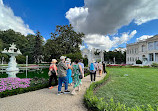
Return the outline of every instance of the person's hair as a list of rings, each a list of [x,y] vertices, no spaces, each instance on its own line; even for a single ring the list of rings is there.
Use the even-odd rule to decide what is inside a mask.
[[[76,58],[75,63],[78,63],[80,61],[77,59]]]
[[[83,59],[80,59],[79,62],[83,62]]]

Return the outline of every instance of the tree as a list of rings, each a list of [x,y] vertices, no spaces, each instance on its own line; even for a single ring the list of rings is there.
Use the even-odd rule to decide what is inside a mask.
[[[30,34],[26,36],[26,38],[28,42],[26,52],[25,52],[22,54],[26,56],[27,54],[28,56],[28,63],[34,63],[35,59],[34,61],[34,56],[35,42],[35,37],[37,36]]]
[[[56,27],[56,31],[53,33],[51,33],[51,39],[47,40],[47,42],[44,47],[45,56],[44,56],[46,61],[50,61],[53,58],[58,58],[62,55],[73,53],[80,52],[80,47],[78,46],[82,44],[82,39],[84,36],[84,34],[82,33],[78,33],[74,31],[72,26],[70,25],[62,25],[64,26],[57,25]]]
[[[104,60],[108,62],[114,62],[114,57],[115,59],[115,61],[117,64],[126,63],[126,52],[122,53],[119,51],[116,52],[112,51],[106,52],[105,50],[104,55]]]
[[[41,36],[39,31],[38,30],[35,37],[35,41],[34,52],[34,58],[36,65],[38,62],[39,64],[41,60],[40,60],[42,56],[43,52],[42,54],[43,50],[43,46],[41,45],[43,45],[42,40],[43,42],[42,37],[43,36]]]

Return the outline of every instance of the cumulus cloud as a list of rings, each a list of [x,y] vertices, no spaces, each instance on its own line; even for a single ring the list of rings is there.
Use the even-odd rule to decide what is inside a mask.
[[[83,45],[78,46],[80,47],[80,50],[84,49],[86,47]]]
[[[131,37],[127,33],[123,33],[121,37],[115,37],[111,38],[105,35],[115,35],[121,27],[129,25],[132,21],[136,24],[139,25],[155,19],[158,19],[158,0],[118,0],[84,0],[85,4],[83,7],[80,7],[70,8],[68,12],[66,13],[66,17],[72,25],[76,31],[82,32],[86,34],[86,37],[85,42],[90,45],[88,46],[91,47],[97,47],[103,49],[109,50],[112,47],[117,46],[117,42],[119,44],[126,43]],[[136,31],[135,31],[130,34],[135,35]],[[95,40],[95,43],[92,41]]]
[[[29,27],[29,25],[25,24],[21,17],[15,16],[14,13],[11,8],[4,5],[2,0],[0,0],[0,30],[3,30],[12,29],[17,32],[19,32],[25,35],[30,34],[34,34],[33,29],[32,31]]]
[[[136,39],[137,43],[138,42],[142,40],[145,40],[149,38],[153,37],[153,35],[144,35]]]
[[[96,48],[96,49],[100,49],[108,51],[113,47],[117,47],[119,45],[123,43],[127,43],[127,41],[128,41],[138,32],[135,30],[130,33],[128,32],[129,33],[124,33],[120,36],[122,37],[113,37],[112,39],[108,36],[106,36],[98,34],[87,34],[85,38],[84,37],[84,42],[87,43],[89,49]]]
[[[66,13],[66,17],[76,30],[82,32],[86,34],[100,34],[105,35],[110,34],[114,34],[123,26],[127,25],[133,21],[138,25],[140,25],[154,19],[158,19],[158,0],[118,0],[83,0],[85,1],[85,5],[84,7],[80,7],[70,8],[68,12]]]

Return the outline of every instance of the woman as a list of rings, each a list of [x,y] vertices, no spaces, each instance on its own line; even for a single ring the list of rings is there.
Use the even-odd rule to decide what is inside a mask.
[[[78,64],[79,62],[78,58],[76,61],[75,59],[75,64],[73,66],[73,72],[74,76],[73,74],[74,78],[74,84],[73,88],[74,88],[72,92],[70,93],[73,95],[77,94],[75,91],[78,86],[78,91],[80,91],[80,87],[81,79],[79,79],[79,75],[82,75],[83,76],[82,72],[82,68],[81,65]]]
[[[97,64],[96,66],[94,59],[91,63],[89,69],[90,67],[90,72],[91,84],[94,80],[95,83],[96,75]]]
[[[67,66],[68,68],[67,73],[68,83],[71,87],[72,85],[72,79],[71,74],[72,76],[72,72],[71,67],[72,69],[71,63],[71,59],[67,58],[66,61]]]
[[[99,62],[98,66],[99,72],[99,76],[103,76],[102,75],[103,66],[101,62]]]
[[[53,88],[52,83],[52,79],[56,80],[55,81],[55,85],[58,85],[57,76],[58,75],[57,72],[57,68],[56,64],[57,60],[56,59],[52,59],[51,66],[50,64],[49,71],[51,72],[49,80],[49,89],[52,89]]]

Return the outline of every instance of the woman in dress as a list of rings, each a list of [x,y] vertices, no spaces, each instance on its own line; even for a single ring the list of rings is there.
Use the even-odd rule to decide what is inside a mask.
[[[71,87],[72,85],[72,79],[71,74],[72,76],[72,69],[71,71],[72,68],[71,63],[71,59],[67,58],[66,61],[66,63],[68,67],[67,73],[68,83]]]
[[[82,75],[83,78],[82,69],[81,65],[77,64],[79,63],[79,60],[75,60],[75,64],[73,66],[73,72],[74,76],[73,74],[74,78],[74,84],[73,88],[74,88],[72,92],[70,93],[73,95],[77,94],[75,91],[78,86],[78,91],[80,91],[80,89],[81,79],[79,79],[79,75]]]

